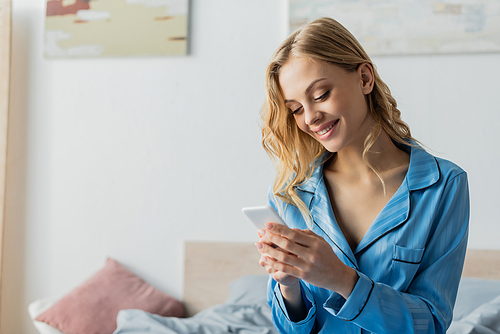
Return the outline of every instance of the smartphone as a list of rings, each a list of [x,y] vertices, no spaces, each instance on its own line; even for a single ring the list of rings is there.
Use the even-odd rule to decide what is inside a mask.
[[[258,229],[265,229],[265,223],[271,222],[281,224],[287,226],[285,223],[273,208],[268,205],[263,206],[253,207],[246,207],[242,209],[242,211]]]

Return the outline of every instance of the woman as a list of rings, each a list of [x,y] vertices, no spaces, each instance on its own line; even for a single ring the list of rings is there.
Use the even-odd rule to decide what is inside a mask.
[[[469,210],[467,174],[453,163],[433,156],[423,150],[411,136],[409,128],[401,119],[396,103],[388,88],[382,81],[368,56],[353,36],[335,20],[323,18],[309,24],[292,34],[279,48],[267,69],[266,102],[263,111],[263,146],[276,162],[277,175],[268,200],[290,228],[271,223],[259,232],[261,239],[256,245],[261,255],[260,264],[271,274],[268,297],[276,327],[282,333],[445,333],[450,324],[467,245]]]

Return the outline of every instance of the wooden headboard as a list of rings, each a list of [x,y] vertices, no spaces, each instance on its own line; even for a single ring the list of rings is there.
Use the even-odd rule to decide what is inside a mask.
[[[466,257],[464,268],[462,276],[467,277],[476,277],[490,279],[496,279],[500,280],[500,250],[473,250],[469,249],[467,252]]]
[[[206,308],[223,302],[229,294],[229,283],[238,278],[245,275],[267,275],[264,269],[258,265],[259,254],[252,243],[206,242],[185,242],[185,262],[184,301],[188,317]],[[493,279],[500,279],[500,250],[468,250],[464,269],[463,276]]]
[[[229,294],[229,283],[238,278],[245,275],[267,275],[266,271],[258,264],[260,255],[255,247],[252,243],[198,242],[185,242],[185,249],[184,304],[188,315],[192,315],[206,308],[223,302]]]

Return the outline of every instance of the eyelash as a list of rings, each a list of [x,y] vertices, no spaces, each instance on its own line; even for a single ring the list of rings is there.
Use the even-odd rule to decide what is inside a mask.
[[[321,102],[325,100],[329,97],[331,90],[329,90],[325,92],[325,93],[318,97],[313,100],[316,102]],[[294,115],[299,112],[302,108],[302,106],[297,109],[291,111],[291,114]]]
[[[329,90],[325,92],[325,93],[318,97],[313,100],[315,101],[323,101],[329,96],[331,91]]]

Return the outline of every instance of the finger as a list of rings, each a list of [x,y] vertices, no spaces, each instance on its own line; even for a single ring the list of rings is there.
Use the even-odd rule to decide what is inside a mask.
[[[266,233],[266,230],[259,230],[258,233],[260,237],[259,243],[260,241],[262,244],[266,244],[275,248],[279,248],[278,247],[276,244],[275,245],[271,239],[273,234],[268,231]]]
[[[301,235],[303,233],[300,231],[290,231],[293,233],[288,233],[288,237],[281,234],[275,234],[274,232],[268,231],[265,235],[265,239],[267,244],[271,245],[275,245],[285,251],[299,256],[304,253],[307,248],[311,248],[307,244],[314,244],[310,239],[314,237],[308,236],[305,237]]]
[[[261,255],[261,259],[262,258],[272,257],[274,255],[270,254],[270,250],[275,250],[275,246],[274,248],[273,245],[270,245],[264,242],[259,242],[255,244],[258,250]],[[278,253],[273,253],[276,254]]]
[[[282,252],[289,254],[293,254],[296,256],[301,253],[303,246],[299,244],[280,235],[276,235],[268,232],[268,238],[269,242],[265,244],[276,249],[277,251]],[[273,255],[277,253],[272,253],[269,255]]]
[[[318,235],[314,232],[308,229],[301,229],[303,230],[299,230],[306,235],[311,236],[315,238],[319,238],[324,240],[324,238]]]
[[[259,265],[267,269],[266,266],[267,268],[267,264],[266,260],[262,255],[259,260]]]
[[[310,245],[313,240],[314,232],[307,230],[291,229],[286,226],[280,224],[272,223],[266,223],[266,229],[273,234],[282,236],[299,244],[306,246]],[[303,232],[305,231],[310,231],[307,233]]]
[[[257,231],[259,232],[258,233],[260,238],[260,242],[263,242],[271,245],[272,243],[269,239],[269,238],[271,235],[272,234],[267,232],[270,232],[265,229],[261,229]]]
[[[263,245],[261,251],[263,255],[269,263],[270,258],[274,262],[281,262],[285,264],[298,267],[303,266],[304,260],[300,258],[296,255],[287,251],[267,245]]]
[[[254,244],[261,255],[262,256],[264,256],[266,254],[263,248],[264,248],[265,245],[268,245],[266,243],[262,242],[262,239],[261,241],[257,242]]]
[[[312,235],[316,235],[314,232],[308,229],[300,229],[298,230],[306,234]]]
[[[291,231],[293,231],[293,229],[291,229],[287,226],[281,224],[269,222],[265,224],[266,229],[273,232],[274,233],[285,235],[287,233]]]
[[[266,261],[267,265],[271,267],[273,271],[279,273],[283,273],[287,275],[294,276],[300,278],[302,275],[302,271],[295,267],[291,265],[278,261],[275,259],[271,258],[267,258]]]
[[[274,270],[274,268],[267,263],[267,261],[266,257],[262,256],[261,257],[259,260],[259,265],[263,267],[269,274],[272,274],[276,272],[276,270]]]
[[[269,254],[268,250],[273,249],[278,249],[283,252],[287,252],[286,251],[281,249],[275,245],[273,244],[268,245],[268,244],[261,242],[257,242],[259,243],[255,243],[255,245],[261,256],[261,258],[264,258],[272,255]]]

